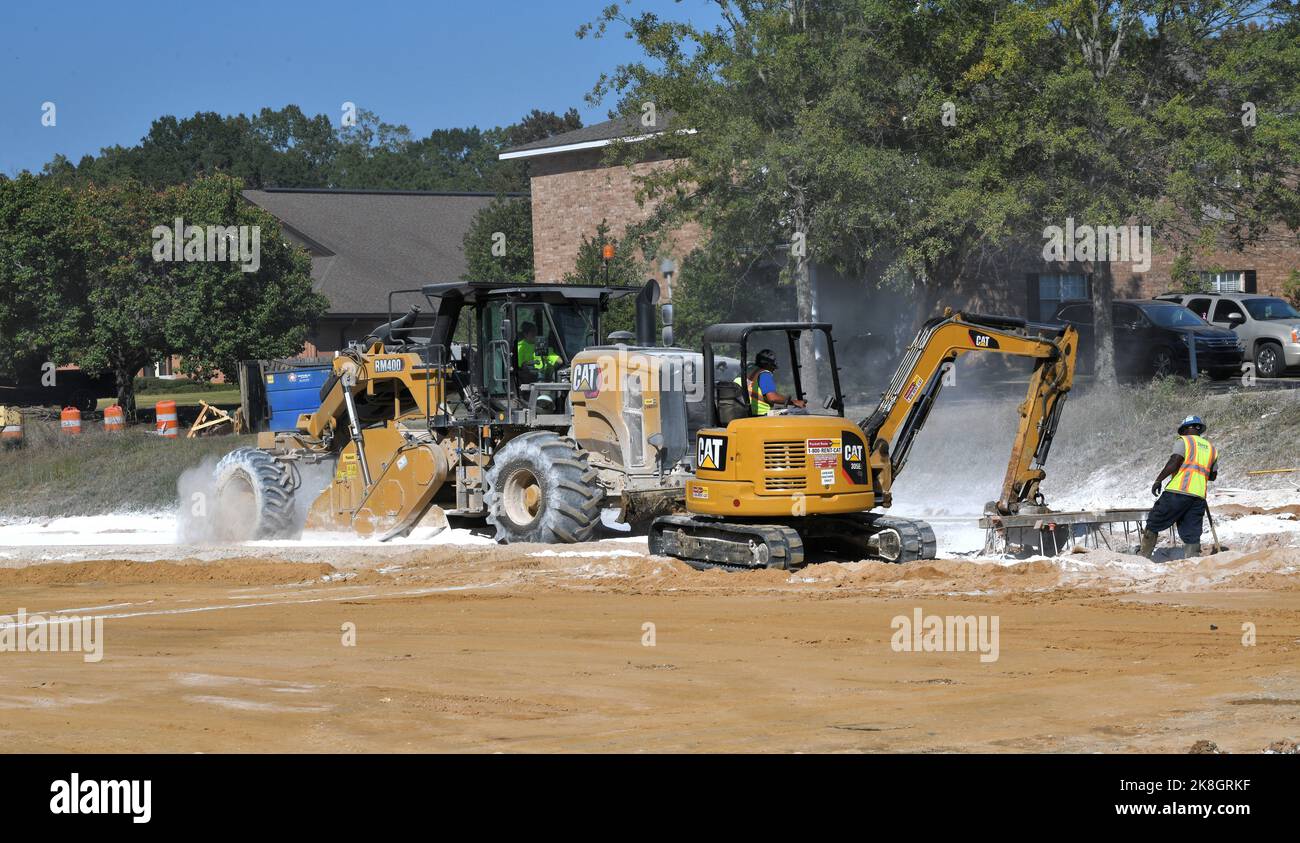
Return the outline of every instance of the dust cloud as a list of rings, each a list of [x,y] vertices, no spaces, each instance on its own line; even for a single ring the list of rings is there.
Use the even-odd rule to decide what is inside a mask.
[[[212,544],[217,538],[215,511],[216,507],[215,469],[220,459],[209,457],[196,466],[182,472],[177,482],[178,507],[176,515],[178,543]]]
[[[177,483],[178,507],[176,515],[177,527],[177,542],[185,544],[217,544],[254,538],[250,533],[254,525],[248,522],[248,514],[225,511],[216,484],[216,468],[220,460],[214,456],[181,473]],[[312,503],[333,479],[333,462],[315,464],[294,463],[291,469],[297,478],[297,486],[293,497],[294,513],[293,532],[288,538],[300,538]]]

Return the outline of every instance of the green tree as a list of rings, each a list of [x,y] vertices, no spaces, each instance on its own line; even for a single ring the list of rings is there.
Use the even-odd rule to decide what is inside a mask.
[[[78,343],[88,314],[84,291],[85,255],[75,233],[78,222],[77,196],[72,189],[24,172],[14,179],[0,179],[0,371],[11,376],[36,370],[47,361],[60,365],[70,362],[62,353]]]
[[[228,176],[212,176],[159,193],[127,178],[103,187],[92,184],[77,188],[50,180],[26,176],[0,185],[0,348],[6,359],[38,359],[116,374],[119,404],[134,413],[134,374],[153,360],[180,354],[184,370],[205,378],[220,370],[234,374],[237,360],[298,354],[312,322],[327,309],[327,302],[311,289],[309,258],[301,250],[286,243],[274,217],[240,198],[241,182]],[[259,226],[257,271],[245,272],[237,261],[160,259],[158,229],[171,230],[179,216],[184,226]],[[209,245],[206,235],[180,245]]]
[[[576,257],[574,270],[564,275],[563,282],[569,284],[641,285],[647,279],[648,266],[636,257],[634,247],[627,243],[622,244],[610,234],[610,227],[606,219],[602,219],[591,236],[583,234]],[[613,248],[615,256],[607,262],[604,258],[604,250],[607,245]]]
[[[1300,269],[1290,272],[1283,285],[1283,294],[1295,307],[1300,307]]]
[[[646,142],[612,145],[611,160],[653,156],[672,163],[644,174],[637,198],[657,204],[649,227],[664,231],[690,218],[700,222],[720,251],[733,253],[745,265],[779,264],[793,289],[798,319],[812,320],[810,263],[814,260],[853,276],[865,272],[873,258],[889,258],[881,282],[918,289],[918,319],[932,314],[939,291],[957,285],[972,253],[989,239],[1007,236],[1010,219],[1026,210],[1018,194],[1013,101],[1003,90],[1017,79],[1019,64],[989,55],[1004,42],[992,36],[1009,2],[908,4],[883,0],[713,0],[723,21],[712,29],[661,19],[651,12],[630,18],[615,4],[593,25],[578,33],[602,35],[613,23],[627,28],[647,59],[621,66],[595,86],[592,99],[616,96],[621,112],[639,117],[653,103],[658,134]],[[950,125],[943,119],[951,101],[979,94],[980,112],[998,116],[995,131],[972,119]],[[806,336],[802,356],[812,360],[812,336]],[[814,371],[805,379],[811,392],[819,391]]]
[[[105,147],[98,156],[85,156],[76,166],[59,154],[43,168],[43,174],[66,181],[103,183],[131,178],[155,189],[184,183],[200,176],[222,173],[241,178],[247,187],[316,187],[516,193],[528,190],[528,168],[523,160],[500,161],[501,150],[582,126],[574,108],[561,115],[535,109],[510,126],[481,129],[476,127],[439,129],[419,139],[404,125],[387,123],[368,110],[360,109],[349,125],[323,114],[308,116],[295,104],[276,110],[264,108],[253,116],[199,112],[185,119],[169,115],[158,118],[138,145]]]
[[[135,147],[116,146],[103,149],[98,157],[86,156],[74,171],[81,178],[102,183],[128,177],[156,188],[182,183],[206,174],[224,173],[241,178],[250,188],[274,186],[325,187],[338,143],[330,120],[323,115],[309,117],[293,104],[277,111],[265,107],[255,117],[200,112],[184,119],[168,115],[153,121],[147,135]],[[48,174],[70,174],[66,165],[57,158],[45,167]]]
[[[591,236],[584,234],[576,256],[574,270],[563,276],[562,283],[571,284],[627,286],[640,286],[648,279],[648,268],[643,261],[636,257],[636,248],[625,240],[622,244],[610,234],[610,227],[606,219],[602,219]],[[612,302],[605,316],[603,328],[606,334],[616,331],[635,331],[635,302],[633,297],[627,296]],[[606,245],[614,249],[614,257],[608,261],[603,258]]]
[[[292,356],[301,353],[311,327],[328,309],[328,301],[313,290],[309,255],[285,239],[278,222],[269,212],[242,199],[240,180],[217,175],[167,190],[160,202],[171,218],[181,217],[187,225],[240,227],[255,235],[247,241],[259,251],[255,262],[190,261],[171,267],[178,294],[172,303],[166,329],[167,346],[180,355],[184,372],[206,380],[219,372],[235,374],[238,361]]]
[[[463,279],[469,281],[507,281],[530,284],[535,278],[533,259],[532,220],[531,202],[525,198],[512,199],[499,197],[476,214],[463,240],[463,249],[467,265]]]
[[[562,133],[582,128],[582,122],[576,108],[570,108],[562,116],[552,112],[534,109],[517,123],[505,129],[505,139],[508,146],[518,146],[537,141]]]
[[[1300,155],[1300,9],[1293,4],[1238,0],[1167,2],[1160,0],[1072,0],[1032,4],[1047,25],[1019,27],[1021,50],[1036,51],[1038,85],[1024,93],[1038,119],[1026,127],[1025,162],[1042,175],[1031,203],[1060,225],[1068,218],[1092,226],[1150,225],[1154,242],[1172,240],[1181,251],[1224,241],[1238,250],[1257,240],[1272,226],[1300,227],[1300,196],[1297,192]],[[1092,260],[1097,378],[1114,382],[1111,310],[1116,270],[1125,264],[1112,258]],[[1191,266],[1179,266],[1186,281]]]
[[[634,118],[657,112],[654,138],[610,147],[611,162],[656,158],[670,163],[642,175],[637,198],[657,203],[649,227],[664,231],[688,219],[698,220],[721,247],[749,261],[781,263],[795,288],[798,318],[811,317],[809,262],[815,260],[850,275],[864,272],[873,258],[889,259],[881,281],[917,289],[918,314],[932,314],[940,294],[963,283],[982,253],[1019,242],[1040,245],[1044,220],[1064,226],[1067,216],[1091,225],[1150,224],[1156,236],[1175,227],[1202,231],[1205,206],[1219,208],[1222,233],[1243,244],[1268,225],[1300,223],[1296,199],[1300,145],[1297,9],[1294,4],[1224,0],[1191,3],[1090,0],[934,0],[713,0],[722,22],[711,29],[609,6],[580,37],[620,26],[638,43],[646,59],[620,66],[597,84],[591,99],[616,98],[619,112]],[[1095,262],[1095,288],[1103,359],[1109,346],[1110,262]],[[1260,106],[1257,130],[1242,131],[1245,104]],[[1108,379],[1114,370],[1099,359],[1099,374]]]
[[[704,329],[715,323],[729,321],[771,321],[795,310],[794,287],[781,283],[779,268],[774,266],[756,266],[737,261],[734,255],[721,249],[715,244],[710,244],[693,251],[682,260],[674,293],[674,331],[676,344],[688,348],[700,348]]]

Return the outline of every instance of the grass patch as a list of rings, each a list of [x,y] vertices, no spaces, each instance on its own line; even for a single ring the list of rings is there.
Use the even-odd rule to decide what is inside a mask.
[[[0,519],[104,514],[118,512],[172,509],[177,505],[177,480],[185,470],[199,465],[206,459],[216,459],[235,448],[255,445],[256,436],[229,436],[168,440],[137,429],[111,435],[92,425],[79,437],[58,436],[53,423],[28,418],[26,428],[27,447],[16,451],[0,451]]]
[[[241,401],[239,388],[222,385],[224,389],[199,391],[191,390],[147,392],[136,394],[137,408],[151,407],[157,401],[174,400],[178,406],[198,406],[202,400],[214,405],[238,405]],[[115,398],[99,399],[98,408],[101,410],[117,402]]]

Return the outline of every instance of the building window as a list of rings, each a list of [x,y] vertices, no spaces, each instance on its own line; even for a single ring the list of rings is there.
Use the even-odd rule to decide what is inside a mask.
[[[1083,274],[1070,273],[1038,274],[1038,299],[1039,311],[1036,317],[1039,320],[1051,319],[1061,302],[1073,300],[1087,300],[1089,296],[1087,280]]]
[[[1227,271],[1225,272],[1199,272],[1200,288],[1207,292],[1246,292],[1246,271]]]

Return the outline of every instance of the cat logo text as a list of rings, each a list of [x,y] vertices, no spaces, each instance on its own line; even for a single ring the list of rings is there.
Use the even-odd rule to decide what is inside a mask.
[[[725,465],[727,453],[727,439],[723,437],[702,435],[697,439],[697,469],[720,471],[725,469]]]
[[[593,399],[599,396],[600,388],[600,364],[592,362],[574,365],[573,374],[573,387],[574,391],[582,392],[586,398]]]

